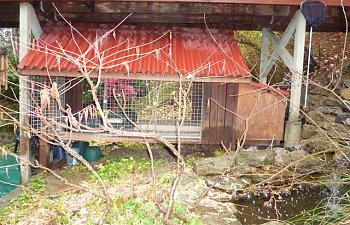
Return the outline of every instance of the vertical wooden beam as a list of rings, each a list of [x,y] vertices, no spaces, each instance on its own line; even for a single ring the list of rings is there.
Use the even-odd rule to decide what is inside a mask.
[[[225,140],[225,122],[226,104],[226,84],[224,83],[219,83],[218,92],[218,101],[217,99],[219,106],[218,104],[217,125],[217,136],[218,144]]]
[[[296,26],[297,28],[295,33],[294,44],[294,55],[293,60],[295,71],[292,71],[291,98],[290,96],[291,105],[289,113],[290,113],[289,117],[289,121],[298,121],[299,117],[301,90],[303,71],[304,56],[305,42],[305,37],[306,21],[304,17],[300,11],[296,11],[297,17]]]
[[[34,35],[38,37],[42,32],[37,18],[34,10],[31,4],[24,2],[20,3],[20,19],[19,17],[20,24],[19,29],[20,35],[20,39],[19,60],[23,59],[27,52],[31,41],[32,34],[32,30],[35,30]],[[30,134],[26,131],[25,127],[28,127],[29,123],[28,112],[29,103],[28,84],[24,76],[20,76],[19,80],[20,94],[19,92],[20,110],[20,156],[26,160],[30,161],[30,155],[29,148],[30,150],[29,140]],[[28,164],[24,162],[21,166],[21,179],[22,183],[27,182],[30,176],[30,168]]]
[[[237,119],[233,112],[236,113],[237,111],[236,107],[237,103],[238,84],[231,83],[227,83],[229,84],[226,84],[226,110],[227,110],[225,114],[225,125],[224,144],[227,146],[232,145],[233,149],[235,149],[234,147],[236,143],[236,132],[235,127],[236,119]]]
[[[82,100],[83,96],[83,81],[80,79],[73,79],[69,82],[71,86],[71,87],[66,93],[66,98],[65,100],[66,104],[70,106],[73,114],[83,109],[83,104]]]
[[[41,139],[39,141],[39,162],[42,166],[47,167],[49,166],[50,160],[50,151],[49,144],[45,141]]]
[[[211,92],[210,109],[209,118],[210,116],[209,123],[209,144],[218,144],[219,142],[217,130],[218,110],[219,106],[218,105],[219,87],[219,83],[211,83]]]
[[[260,69],[260,73],[259,78],[260,82],[266,84],[267,82],[267,78],[268,72],[265,71],[266,66],[267,68],[268,59],[269,43],[268,32],[267,28],[263,28],[262,31],[262,43],[261,50]]]
[[[204,144],[209,144],[210,136],[210,131],[209,133],[210,127],[209,128],[210,112],[210,108],[209,99],[211,95],[211,83],[203,83],[203,90],[202,117],[202,132],[201,143]]]
[[[30,149],[29,140],[30,135],[24,128],[28,126],[28,121],[29,121],[27,109],[28,105],[28,85],[24,76],[20,76],[19,81],[19,87],[20,91],[19,95],[20,105],[20,156],[26,160],[30,161],[30,156],[29,147]],[[30,4],[28,3],[20,3],[20,22],[19,29],[20,39],[19,60],[22,60],[25,55],[28,51],[29,43],[31,43],[31,37],[30,20],[29,22],[30,14],[29,10]],[[22,183],[27,182],[30,176],[30,168],[28,164],[22,162],[21,169],[21,179]]]
[[[301,129],[302,125],[299,118],[300,114],[300,109],[301,93],[302,85],[303,67],[304,59],[305,39],[306,21],[299,9],[295,14],[296,20],[296,29],[294,41],[294,49],[293,62],[295,70],[292,73],[292,79],[290,100],[289,115],[288,120],[286,124],[285,135],[285,147],[292,147],[300,141]]]

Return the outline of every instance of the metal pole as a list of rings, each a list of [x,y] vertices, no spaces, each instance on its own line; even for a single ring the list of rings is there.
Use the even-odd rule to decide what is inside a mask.
[[[307,106],[308,90],[309,82],[310,66],[311,55],[312,43],[312,38],[313,28],[311,25],[310,32],[309,45],[308,56],[307,73],[306,78],[306,82],[305,93],[304,108],[308,107]]]

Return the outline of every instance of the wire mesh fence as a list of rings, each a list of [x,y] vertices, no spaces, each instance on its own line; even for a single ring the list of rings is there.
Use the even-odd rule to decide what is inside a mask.
[[[179,129],[181,138],[200,139],[201,135],[202,103],[203,87],[202,83],[177,82],[163,81],[124,80],[118,79],[105,79],[102,86],[99,90],[98,97],[103,106],[103,110],[108,111],[108,122],[114,127],[118,129],[124,129],[133,130],[140,129],[146,132],[155,132],[168,139],[176,139]],[[178,127],[181,123],[182,117],[184,120],[180,130]],[[136,124],[135,128],[133,121]]]
[[[55,99],[51,95],[51,88],[53,83],[56,82],[60,94],[60,98],[61,106],[65,106],[65,101],[66,95],[64,94],[66,83],[64,77],[53,77],[35,76],[31,76],[27,81],[28,83],[30,100],[29,108],[30,116],[30,124],[32,128],[39,131],[44,127],[48,125],[47,123],[51,121],[53,122],[52,125],[55,126],[57,131],[62,131],[62,126],[60,126],[64,121],[64,116],[62,112],[59,108],[59,105]],[[40,110],[42,115],[38,116]]]
[[[182,140],[200,140],[202,128],[203,83],[159,81],[129,80],[117,79],[103,79],[97,91],[98,100],[107,116],[107,121],[109,125],[116,129],[130,131],[156,133],[169,140],[177,140],[179,133]],[[70,78],[54,77],[49,78],[47,77],[34,76],[29,79],[32,112],[42,105],[45,91],[46,89],[50,89],[52,82],[56,82],[60,93],[60,97],[61,105],[65,107],[68,100],[71,96],[67,92],[69,82]],[[54,119],[58,124],[67,121],[66,116],[62,113],[54,99],[50,98],[42,114],[47,118]],[[102,120],[98,117],[92,117],[81,123],[91,128],[98,128],[102,126]],[[33,113],[30,120],[33,129],[41,129],[44,125],[42,120]],[[91,106],[94,101],[88,100],[83,95],[83,109]],[[56,130],[61,131],[61,127],[57,125]],[[177,129],[180,123],[182,128]],[[79,112],[74,116],[78,117]],[[83,128],[80,132],[84,132]]]

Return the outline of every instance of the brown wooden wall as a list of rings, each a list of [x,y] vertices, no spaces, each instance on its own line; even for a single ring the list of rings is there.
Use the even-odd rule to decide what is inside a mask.
[[[238,84],[226,83],[205,83],[204,86],[203,107],[202,140],[202,144],[220,144],[222,140],[222,142],[226,145],[235,143],[234,123],[235,119],[234,113],[232,113],[236,111],[236,100],[235,95],[238,89]]]
[[[243,134],[246,130],[246,144],[265,144],[270,143],[272,139],[279,141],[283,140],[285,112],[287,102],[285,97],[270,90],[256,87],[249,84],[240,84],[206,83],[204,86],[204,93],[203,102],[202,144],[220,144],[221,140],[226,145],[230,144],[235,145],[237,141]]]
[[[287,103],[286,97],[274,91],[255,87],[247,84],[240,84],[239,86],[237,104],[237,114],[241,117],[237,117],[235,126],[236,128],[236,133],[237,137],[241,137],[246,130],[247,132],[246,139],[248,143],[262,143],[260,144],[268,143],[272,140],[280,141],[283,140],[285,117],[285,111]],[[246,119],[247,121],[247,127],[246,127]]]
[[[73,88],[70,88],[67,92],[65,96],[66,99],[65,100],[66,104],[70,106],[73,114],[74,113],[75,113],[81,110],[82,110],[83,106],[82,102],[83,92],[83,83],[82,81],[78,79],[73,79],[75,80],[71,80],[71,82],[67,83]]]

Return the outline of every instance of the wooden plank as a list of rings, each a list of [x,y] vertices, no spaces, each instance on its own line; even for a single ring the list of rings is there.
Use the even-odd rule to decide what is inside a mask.
[[[40,139],[39,142],[39,162],[42,166],[47,167],[49,166],[50,160],[50,151],[49,144],[47,142]]]
[[[210,128],[209,124],[210,116],[210,108],[209,99],[211,95],[211,84],[209,83],[204,83],[203,86],[203,95],[202,121],[202,138],[201,143],[204,144],[209,144],[210,140],[210,131],[209,133]]]
[[[176,74],[172,75],[168,74],[163,75],[161,74],[157,74],[145,73],[147,74],[139,73],[135,74],[131,73],[127,75],[121,72],[115,73],[102,73],[101,78],[125,79],[132,80],[152,80],[169,81],[173,81],[177,82],[180,81],[180,77]],[[251,83],[251,77],[234,77],[230,76],[222,77],[218,76],[212,77],[204,76],[202,77],[198,77],[194,78],[194,82],[203,82],[203,83],[207,82],[211,83],[213,82],[228,83]],[[64,77],[82,77],[80,73],[76,71],[63,71],[53,70],[49,72],[51,76]],[[21,75],[45,76],[47,76],[47,70],[32,69],[21,69]],[[97,78],[99,73],[92,72],[88,75],[92,78]],[[183,79],[182,77],[182,81],[186,81]]]
[[[218,109],[218,104],[217,106],[219,91],[219,83],[212,83],[211,86],[211,92],[210,99],[209,103],[210,103],[209,122],[209,129],[208,136],[210,137],[209,140],[209,144],[218,144],[219,142],[217,131],[217,127]]]
[[[255,4],[276,5],[295,5],[299,6],[303,1],[304,0],[287,0],[289,1],[283,0],[136,0],[139,2],[153,2],[174,3],[192,3],[190,2],[199,3],[226,3],[235,4],[239,3],[244,4]],[[341,6],[342,2],[338,0],[322,0],[329,6]],[[115,2],[135,2],[135,0],[110,0],[108,1]],[[350,2],[348,1],[343,1],[344,6],[350,6]],[[58,0],[54,1],[50,0],[41,0],[44,2],[59,2]],[[95,0],[96,3],[100,2],[104,2],[107,0]],[[82,0],[80,0],[71,0],[68,2],[78,2]],[[32,0],[25,0],[21,2],[32,2]],[[7,1],[8,3],[8,0],[0,0],[0,2]]]
[[[224,83],[220,83],[222,84],[218,84],[218,100],[217,119],[216,131],[217,133],[217,140],[219,144],[222,141],[224,141],[225,133],[225,119],[226,109],[225,111],[226,105],[226,84]]]
[[[236,112],[236,102],[237,98],[235,95],[237,91],[237,87],[232,83],[228,83],[227,85],[226,83],[226,106],[225,104],[226,110],[225,115],[224,136],[224,141],[225,146],[234,145],[235,145],[236,141],[235,134],[234,128],[235,129],[234,123],[235,119],[235,115],[231,112]]]
[[[300,7],[300,2],[296,2],[284,1],[278,4],[271,4],[261,1],[255,4],[243,1],[240,3],[227,0],[226,2],[188,1],[183,2],[172,1],[103,1],[84,3],[77,1],[66,1],[63,3],[59,1],[54,1],[56,5],[63,4],[59,11],[62,13],[72,13],[68,19],[69,21],[84,22],[110,23],[122,17],[126,14],[131,12],[134,14],[123,24],[152,25],[165,26],[170,25],[192,27],[204,27],[203,14],[206,13],[206,22],[210,28],[226,28],[239,30],[261,30],[262,27],[269,27],[276,31],[281,31],[285,29],[293,14]],[[327,31],[331,32],[338,31],[345,32],[345,21],[341,6],[341,1],[331,0],[335,2],[325,2],[328,6],[327,20],[315,30],[320,31]],[[18,27],[18,23],[19,17],[15,15],[18,11],[18,2],[9,3],[5,1],[6,6],[3,10],[0,6],[0,10],[7,15],[0,18],[0,26],[7,27]],[[44,2],[45,13],[40,10],[40,4],[33,3],[41,23],[45,23],[48,18],[54,18],[54,9],[51,2]],[[176,20],[176,19],[171,20],[170,14],[176,14],[180,16],[185,15],[183,19]],[[343,1],[346,13],[349,14],[350,1]],[[143,16],[138,17],[139,14],[147,14],[147,13],[155,15]],[[333,18],[341,19],[337,23],[333,22]],[[100,6],[100,8],[93,7],[93,3]],[[58,15],[57,20],[63,20]],[[211,19],[210,20],[210,16],[215,16]],[[272,21],[271,16],[275,17]]]
[[[185,15],[188,14],[193,15],[197,14],[203,16],[204,12],[207,15],[213,14],[220,15],[224,14],[227,15],[232,14],[235,10],[236,7],[242,7],[243,9],[240,14],[238,13],[234,13],[235,16],[253,15],[274,16],[285,16],[289,14],[289,6],[278,6],[278,7],[271,5],[255,5],[233,4],[223,4],[201,3],[196,3],[190,2],[185,4],[177,3],[144,2],[136,1],[138,2],[109,2],[97,3],[95,6],[96,9],[95,12],[102,13],[129,13],[131,12],[139,14],[140,12],[145,13],[155,13],[160,14],[164,13],[169,14],[181,14]],[[61,12],[75,12],[72,10],[68,11],[63,8]]]
[[[68,133],[59,133],[60,137],[64,140],[81,141],[94,141],[98,140],[102,142],[139,142],[144,143],[146,139],[149,143],[160,143],[157,139],[149,137],[144,138],[140,136],[139,137],[123,136],[112,135],[107,133],[72,133],[71,135]],[[180,144],[201,144],[201,141],[199,140],[186,139],[182,139]],[[169,142],[174,144],[178,141],[174,139],[170,139]]]
[[[233,98],[234,98],[233,105],[233,109],[232,111],[236,113],[233,116],[234,123],[232,135],[232,149],[236,149],[237,145],[237,140],[238,138],[235,132],[234,132],[236,128],[235,121],[237,121],[239,119],[237,114],[238,108],[239,93],[240,87],[241,85],[234,83],[233,86],[233,93],[234,91]]]
[[[247,135],[246,140],[249,141],[254,141],[258,144],[261,140],[261,144],[267,143],[273,139],[276,140],[283,140],[284,122],[285,117],[286,99],[283,95],[266,90],[257,88],[250,85],[242,84],[244,85],[240,85],[238,101],[237,112],[241,117],[249,118]],[[245,121],[237,118],[236,123],[236,133],[238,137],[242,136],[245,129]]]
[[[71,80],[70,84],[71,88],[66,92],[66,104],[67,104],[71,107],[72,113],[75,113],[81,110],[82,110],[83,106],[82,102],[83,88],[83,83],[81,79],[73,79],[75,80]]]

